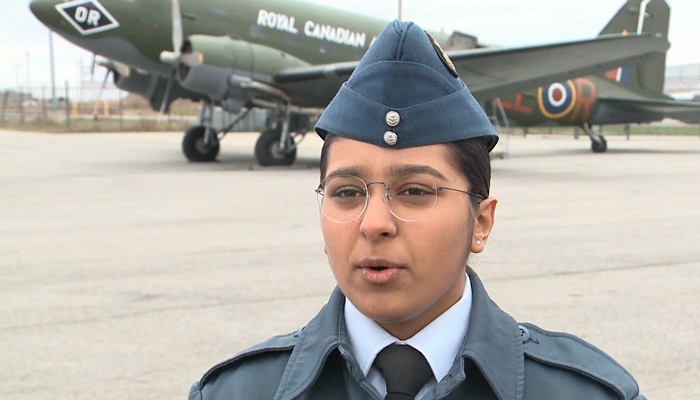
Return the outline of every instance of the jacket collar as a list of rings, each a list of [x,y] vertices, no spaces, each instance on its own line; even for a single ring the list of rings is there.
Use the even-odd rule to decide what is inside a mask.
[[[462,353],[463,357],[472,360],[478,367],[500,400],[521,400],[523,396],[524,384],[524,351],[518,324],[513,318],[498,307],[489,296],[477,274],[469,267],[468,272],[471,281],[473,293],[473,300],[470,327]]]
[[[301,331],[296,345],[291,355],[274,399],[279,400],[294,399],[307,390],[320,374],[330,353],[339,347],[339,341],[345,297],[338,287],[336,287],[327,303],[321,310]]]
[[[500,400],[521,400],[523,396],[524,382],[524,356],[522,342],[518,325],[512,317],[503,311],[491,300],[477,274],[469,267],[468,272],[471,282],[473,294],[470,328],[462,350],[462,358],[459,366],[455,365],[464,380],[464,359],[468,359],[476,364]],[[350,365],[353,375],[362,376],[349,350],[349,340],[345,331],[343,312],[345,297],[337,286],[331,296],[329,301],[322,309],[303,329],[293,350],[275,396],[275,400],[287,400],[295,398],[306,391],[316,380],[320,374],[328,357],[334,350],[339,349]]]

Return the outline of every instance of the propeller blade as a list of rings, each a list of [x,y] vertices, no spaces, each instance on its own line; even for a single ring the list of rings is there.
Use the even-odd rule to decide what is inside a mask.
[[[98,93],[98,96],[95,102],[94,108],[93,111],[93,120],[97,120],[98,118],[99,107],[100,107],[102,95],[107,83],[112,70],[108,69],[103,80],[103,82]]]
[[[173,51],[162,51],[159,58],[164,63],[176,66],[180,63],[181,54],[181,50],[184,43],[183,38],[182,18],[178,0],[172,0],[172,29]]]
[[[96,58],[98,56],[94,53],[93,52],[92,59],[90,70],[90,80],[92,81],[94,80],[94,76],[96,65]]]
[[[173,46],[173,51],[178,54],[180,53],[183,45],[183,37],[182,18],[179,4],[178,0],[172,0],[172,24]]]
[[[171,93],[172,87],[174,81],[175,75],[175,69],[172,74],[170,76],[167,82],[163,99],[160,110],[160,115],[161,117],[166,115],[166,110]]]

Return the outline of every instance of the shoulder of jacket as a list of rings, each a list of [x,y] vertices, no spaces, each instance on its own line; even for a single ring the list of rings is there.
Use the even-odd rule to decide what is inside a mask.
[[[547,331],[532,324],[521,323],[521,332],[523,336],[524,350],[526,357],[540,363],[576,372],[607,386],[619,394],[622,399],[645,399],[639,393],[638,384],[629,372],[606,353],[582,339],[571,334]]]
[[[263,355],[268,355],[276,353],[291,353],[297,342],[300,330],[295,332],[284,335],[276,336],[249,348],[239,353],[233,357],[214,366],[204,374],[199,383],[203,387],[209,379],[218,375],[222,372],[235,367]]]

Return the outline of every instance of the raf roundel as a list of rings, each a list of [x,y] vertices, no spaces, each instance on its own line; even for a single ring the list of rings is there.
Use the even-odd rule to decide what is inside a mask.
[[[573,81],[570,80],[565,82],[558,82],[545,87],[538,88],[538,101],[541,113],[550,119],[556,119],[564,117],[572,111],[577,101],[577,95],[576,88]]]

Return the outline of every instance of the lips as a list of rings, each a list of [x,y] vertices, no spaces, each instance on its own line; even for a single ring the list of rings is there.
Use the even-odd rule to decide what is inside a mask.
[[[391,281],[404,269],[401,265],[384,259],[363,259],[358,265],[358,267],[367,281],[374,284],[385,284]]]

